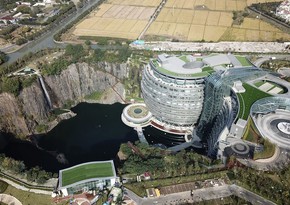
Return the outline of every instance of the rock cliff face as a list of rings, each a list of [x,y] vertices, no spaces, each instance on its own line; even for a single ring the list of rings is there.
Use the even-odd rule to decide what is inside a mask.
[[[51,76],[43,76],[44,81],[52,102],[54,108],[61,107],[69,102],[73,104],[84,101],[84,97],[95,92],[103,92],[102,98],[96,102],[110,104],[117,102],[122,102],[125,97],[125,91],[124,87],[120,81],[126,77],[128,72],[128,68],[126,64],[113,64],[104,62],[91,66],[85,63],[73,64],[71,65],[59,75]],[[0,94],[0,130],[7,132],[10,132],[20,137],[29,135],[34,131],[36,124],[45,124],[48,120],[50,110],[41,86],[39,82],[35,82],[33,85],[22,90],[19,96],[15,97],[11,94],[5,93]]]
[[[16,135],[21,137],[29,134],[29,130],[26,123],[24,116],[23,118],[22,108],[18,105],[20,105],[17,98],[16,98],[11,94],[3,93],[1,94],[0,95],[0,129],[5,132],[10,132],[16,134]]]
[[[92,67],[85,63],[71,64],[68,69],[64,70],[61,75],[55,76],[51,76],[43,77],[47,85],[52,101],[55,106],[63,106],[66,102],[71,101],[78,102],[83,101],[84,97],[94,92],[103,92],[108,89],[114,87],[119,81],[121,79],[125,77],[127,67],[122,65],[122,67],[110,64],[97,65],[97,67]],[[104,66],[104,70],[100,69],[100,66]],[[122,68],[126,71],[121,71]],[[114,103],[113,101],[108,103]],[[123,95],[123,93],[120,94]]]

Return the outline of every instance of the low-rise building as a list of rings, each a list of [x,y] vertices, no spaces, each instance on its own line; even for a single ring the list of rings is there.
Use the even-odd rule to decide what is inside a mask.
[[[113,161],[109,160],[110,161],[98,161],[85,163],[81,164],[65,169],[59,171],[59,181],[58,190],[61,191],[63,196],[65,196],[77,193],[86,192],[92,190],[101,190],[105,188],[109,189],[113,187],[116,182],[118,178],[117,178]]]

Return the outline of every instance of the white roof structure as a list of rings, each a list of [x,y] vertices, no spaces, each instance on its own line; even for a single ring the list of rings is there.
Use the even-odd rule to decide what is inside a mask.
[[[187,61],[189,61],[189,62],[186,62],[180,58],[176,56],[170,56],[166,54],[160,54],[162,55],[158,55],[158,60],[162,67],[167,70],[175,73],[184,74],[191,74],[198,73],[202,72],[201,66],[202,68],[203,64],[202,62],[197,62],[202,64],[200,64],[201,67],[198,66],[198,64],[190,65],[189,64],[198,61],[195,61],[191,62],[188,60],[195,60],[195,58],[192,58],[185,56]]]
[[[246,91],[244,87],[243,86],[241,81],[235,81],[233,87],[232,88],[235,93],[244,93]]]
[[[203,58],[203,62],[208,65],[213,67],[217,65],[227,64],[231,64],[231,60],[229,58],[226,54],[219,54],[215,55]]]

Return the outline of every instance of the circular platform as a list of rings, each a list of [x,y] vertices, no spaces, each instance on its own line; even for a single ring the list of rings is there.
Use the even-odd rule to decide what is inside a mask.
[[[262,136],[266,138],[280,147],[282,147],[286,149],[290,149],[290,112],[285,110],[276,110],[275,112],[266,114],[261,114],[255,118],[255,123],[257,127],[262,135]]]
[[[290,123],[288,122],[279,122],[277,126],[278,129],[282,132],[288,135],[290,135]]]
[[[147,106],[143,103],[133,103],[135,104],[131,104],[125,107],[122,114],[122,121],[127,125],[131,127],[143,126],[147,126],[151,119],[152,115],[148,110],[146,107]]]
[[[248,145],[244,143],[238,143],[240,142],[233,144],[231,147],[233,151],[237,154],[242,155],[248,154],[250,150],[249,146]]]

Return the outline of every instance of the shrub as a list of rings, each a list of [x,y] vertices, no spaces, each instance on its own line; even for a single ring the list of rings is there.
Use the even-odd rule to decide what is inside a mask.
[[[2,193],[7,189],[8,185],[6,182],[2,181],[0,181],[0,193]]]
[[[20,39],[17,39],[15,43],[18,45],[21,45],[27,43],[27,40],[23,38],[18,38]]]

